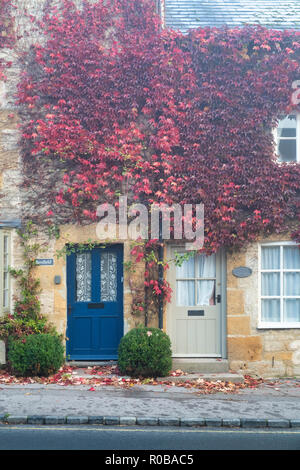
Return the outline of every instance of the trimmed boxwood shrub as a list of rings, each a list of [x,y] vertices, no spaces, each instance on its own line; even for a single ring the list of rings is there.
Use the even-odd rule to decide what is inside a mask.
[[[58,370],[64,363],[64,349],[60,338],[58,335],[46,334],[34,334],[18,340],[9,341],[7,357],[8,357],[8,364],[11,370],[15,375],[24,376],[48,376],[58,371]]]
[[[150,377],[165,376],[169,374],[172,365],[171,352],[171,342],[169,336],[158,328],[137,327],[131,330],[121,339],[118,351],[118,367],[121,373],[135,377],[139,376],[146,377]]]

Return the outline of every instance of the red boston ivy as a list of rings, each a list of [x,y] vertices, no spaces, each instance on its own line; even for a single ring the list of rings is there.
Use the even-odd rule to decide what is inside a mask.
[[[19,88],[19,98],[24,110],[23,145],[24,172],[28,188],[46,161],[47,172],[53,171],[56,185],[43,184],[35,194],[35,201],[55,218],[64,212],[64,207],[71,207],[73,220],[95,219],[95,207],[103,201],[116,202],[119,193],[127,193],[133,200],[148,204],[153,202],[176,203],[205,203],[205,247],[209,253],[223,246],[238,247],[264,233],[272,233],[287,230],[299,216],[300,169],[298,164],[277,164],[272,131],[281,115],[291,112],[292,81],[300,79],[300,33],[270,30],[260,27],[249,27],[230,29],[203,28],[191,31],[187,34],[162,29],[152,0],[100,0],[91,4],[84,0],[82,9],[78,9],[71,0],[64,0],[60,9],[55,8],[46,12],[43,25],[46,41],[37,45],[26,58],[28,67]]]

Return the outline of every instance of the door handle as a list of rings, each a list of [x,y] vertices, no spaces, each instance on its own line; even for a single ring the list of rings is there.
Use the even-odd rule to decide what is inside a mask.
[[[68,315],[72,314],[71,313],[71,307],[72,306],[68,305],[67,310]]]
[[[217,297],[217,303],[221,303],[221,294],[218,294]]]

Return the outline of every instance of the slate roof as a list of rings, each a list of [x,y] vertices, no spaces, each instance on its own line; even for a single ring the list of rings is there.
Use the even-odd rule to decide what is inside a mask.
[[[269,28],[281,30],[288,29],[295,29],[300,30],[300,0],[195,0],[164,0],[164,18],[165,26],[185,33],[188,29],[209,26],[214,27],[220,27],[226,25],[230,27],[239,26],[258,24]]]

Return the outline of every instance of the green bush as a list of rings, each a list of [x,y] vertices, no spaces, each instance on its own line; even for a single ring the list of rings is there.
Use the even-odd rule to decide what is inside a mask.
[[[169,374],[172,365],[171,352],[171,344],[170,339],[166,333],[156,328],[139,327],[129,331],[120,341],[118,352],[118,367],[121,373],[135,377],[139,376],[150,377],[165,376]]]
[[[8,357],[8,364],[11,370],[15,375],[24,376],[48,376],[58,371],[58,369],[64,364],[64,349],[60,338],[58,335],[46,334],[33,334],[22,339],[9,341],[7,357]]]

